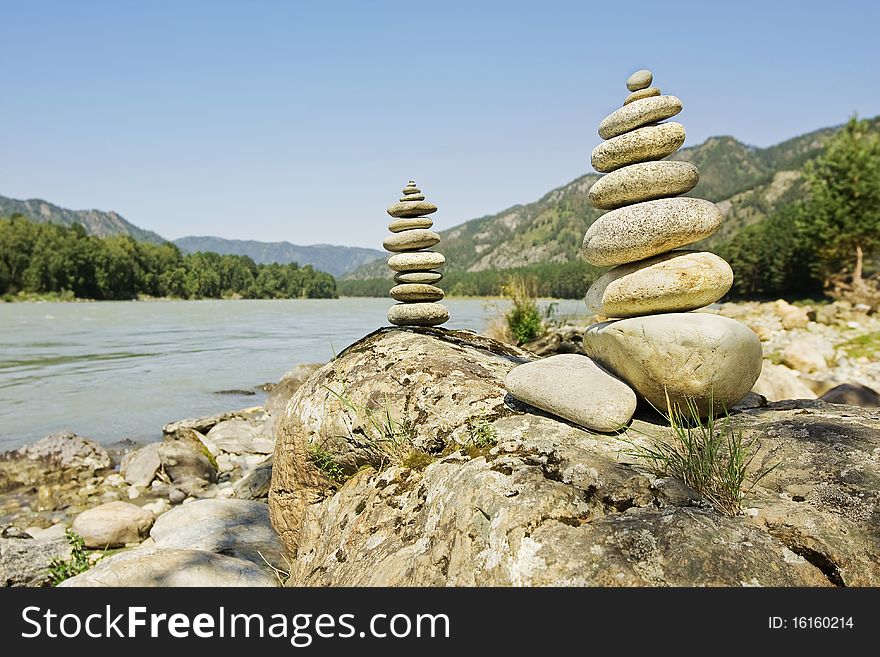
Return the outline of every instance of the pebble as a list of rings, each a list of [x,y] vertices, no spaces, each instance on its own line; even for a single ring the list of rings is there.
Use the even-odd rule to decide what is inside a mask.
[[[405,283],[393,287],[390,291],[391,297],[398,301],[405,302],[423,302],[438,301],[444,298],[444,293],[442,289],[429,284],[409,283]]]
[[[598,132],[603,139],[609,139],[641,127],[667,119],[680,113],[683,107],[682,103],[679,98],[671,95],[644,98],[625,105],[604,118],[600,124]]]
[[[415,251],[421,249],[429,248],[439,243],[441,238],[437,233],[426,229],[413,229],[395,233],[384,240],[383,245],[387,251],[396,252],[400,252]]]
[[[425,196],[421,194],[413,194],[411,195],[406,195],[402,196],[399,200],[400,202],[423,201],[425,200]]]
[[[439,268],[445,264],[445,258],[442,254],[432,251],[414,251],[416,252],[399,253],[392,256],[388,259],[388,266],[393,270],[397,272],[422,271]]]
[[[400,303],[391,307],[388,312],[388,321],[395,325],[436,326],[449,320],[449,313],[444,305],[437,303]]]
[[[405,195],[410,195],[421,194],[421,190],[417,188],[417,187],[414,181],[410,181],[407,185],[401,192]]]
[[[605,214],[595,221],[586,232],[583,243],[582,252],[587,261],[596,266],[614,266],[640,260],[705,239],[718,230],[723,220],[722,212],[714,203],[700,199],[681,197],[654,200],[623,207]]]
[[[614,209],[635,203],[680,195],[693,189],[699,180],[699,171],[692,163],[676,161],[658,161],[634,164],[611,172],[597,180],[589,190],[588,197],[593,206],[600,209]]]
[[[653,74],[648,69],[641,69],[630,75],[626,82],[627,89],[632,92],[634,92],[649,87],[653,80]]]
[[[429,217],[415,217],[413,218],[404,218],[394,219],[389,225],[389,231],[395,233],[415,229],[430,229],[433,225],[433,220]]]
[[[646,126],[618,136],[601,143],[592,150],[591,163],[598,172],[608,172],[631,164],[662,159],[678,150],[684,142],[686,137],[684,126],[676,122],[668,122],[653,126]]]
[[[417,217],[433,213],[437,211],[437,206],[427,201],[404,201],[393,204],[387,209],[387,213],[391,216],[397,218]]]
[[[661,90],[656,87],[651,87],[631,93],[625,100],[623,104],[626,105],[637,100],[650,97],[658,96],[661,94]]]
[[[440,272],[424,271],[412,271],[414,272],[397,273],[394,277],[395,282],[402,284],[407,283],[417,283],[428,284],[435,283],[441,280],[443,276]]]

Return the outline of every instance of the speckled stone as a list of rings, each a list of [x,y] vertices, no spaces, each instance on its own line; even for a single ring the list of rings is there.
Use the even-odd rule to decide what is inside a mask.
[[[690,311],[712,304],[728,292],[733,282],[733,273],[729,264],[717,255],[707,252],[682,250],[669,252],[643,260],[618,266],[607,272],[592,284],[585,297],[587,307],[596,314],[611,318],[622,318],[659,313]]]
[[[437,326],[449,320],[449,313],[444,305],[437,303],[400,303],[391,307],[388,312],[388,319],[390,323],[400,326]]]
[[[629,76],[626,83],[627,89],[632,92],[640,90],[649,87],[653,80],[653,75],[650,70],[644,69],[635,72]]]
[[[395,233],[384,240],[383,245],[387,251],[398,252],[417,251],[417,250],[429,248],[439,243],[441,238],[438,234],[432,231],[424,229],[412,229]]]
[[[699,241],[713,234],[720,227],[724,216],[714,203],[700,199],[681,197],[649,201],[621,208],[604,214],[587,230],[583,243],[582,252],[587,261],[596,266],[614,266],[640,260]]]
[[[390,294],[395,300],[403,302],[428,302],[441,300],[444,296],[443,290],[432,285],[426,284],[406,283],[395,286],[390,290]]]
[[[609,139],[641,127],[667,119],[678,114],[682,109],[682,102],[675,96],[668,95],[645,98],[625,105],[604,118],[599,127],[599,135],[604,139]]]
[[[598,172],[609,172],[630,164],[661,159],[675,152],[685,141],[686,133],[683,125],[676,122],[667,122],[659,125],[640,128],[600,143],[592,152],[592,165]]]
[[[416,252],[400,253],[391,256],[388,260],[388,266],[393,270],[397,272],[422,271],[435,269],[445,265],[445,258],[442,254],[432,251],[414,251]]]
[[[414,194],[408,195],[404,194],[399,200],[401,202],[421,201],[425,200],[425,196],[422,194]]]
[[[437,211],[437,206],[427,201],[402,201],[392,205],[387,209],[387,213],[391,216],[397,218],[417,217],[433,213]]]
[[[656,87],[650,87],[632,93],[625,99],[623,104],[624,106],[637,100],[640,100],[644,98],[659,96],[661,94],[661,90]]]
[[[685,193],[693,189],[699,179],[698,169],[690,163],[675,161],[655,161],[635,164],[619,169],[607,174],[595,182],[589,190],[588,197],[593,206],[600,209],[613,209],[639,202],[674,196]]]
[[[394,219],[388,226],[389,230],[394,233],[416,229],[430,229],[433,225],[433,220],[428,217],[414,217],[412,218],[406,218]]]
[[[411,272],[396,273],[394,279],[398,284],[415,283],[430,284],[435,283],[441,280],[443,276],[440,272],[426,271],[415,271]]]

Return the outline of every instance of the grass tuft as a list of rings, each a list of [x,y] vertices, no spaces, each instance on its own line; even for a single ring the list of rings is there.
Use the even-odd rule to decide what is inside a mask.
[[[50,585],[56,586],[65,580],[87,571],[92,565],[89,556],[89,552],[85,547],[84,539],[70,528],[65,531],[65,536],[72,549],[70,558],[66,560],[58,559],[53,559],[48,566]]]

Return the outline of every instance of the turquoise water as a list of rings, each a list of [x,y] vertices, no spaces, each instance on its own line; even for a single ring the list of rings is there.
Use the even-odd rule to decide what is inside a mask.
[[[159,439],[162,425],[175,420],[260,404],[265,396],[259,391],[254,396],[214,394],[225,389],[254,389],[261,384],[277,380],[297,363],[326,361],[356,340],[386,323],[385,314],[392,301],[384,299],[350,298],[335,300],[106,302],[98,303],[30,303],[0,304],[0,452],[67,428],[106,445],[126,438],[139,441]],[[483,330],[503,302],[475,299],[445,300],[452,316],[446,327]],[[565,314],[584,313],[582,302],[562,301],[558,309]]]

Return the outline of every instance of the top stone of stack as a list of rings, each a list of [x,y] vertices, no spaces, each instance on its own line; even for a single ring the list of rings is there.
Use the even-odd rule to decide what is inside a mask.
[[[409,181],[407,185],[402,191],[403,195],[398,202],[390,206],[387,210],[388,214],[395,218],[410,218],[421,217],[433,213],[437,211],[437,206],[425,200],[425,197],[416,186],[414,181]]]
[[[629,91],[634,92],[650,87],[653,80],[653,74],[648,69],[643,69],[635,72],[627,79],[626,86]]]

